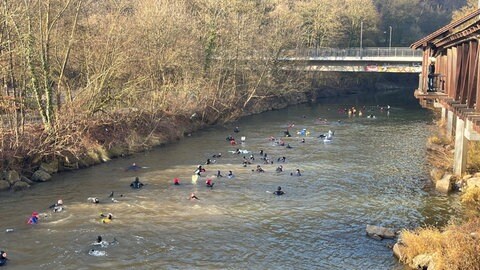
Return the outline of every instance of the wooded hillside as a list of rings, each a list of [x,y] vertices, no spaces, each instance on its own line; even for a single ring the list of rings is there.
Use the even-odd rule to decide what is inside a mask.
[[[382,46],[387,44],[387,29],[392,26],[392,46],[405,46],[449,21],[452,9],[459,7],[459,1],[383,0],[107,0],[0,0],[0,81],[3,87],[0,96],[0,131],[2,135],[1,155],[26,155],[42,149],[44,155],[60,154],[65,147],[80,143],[74,134],[85,132],[91,122],[103,123],[120,119],[134,121],[140,116],[155,119],[168,115],[189,117],[194,113],[207,122],[232,119],[238,116],[245,107],[259,99],[303,90],[309,85],[303,76],[284,71],[276,60],[283,50],[307,47],[358,47],[360,37],[360,27],[363,22],[363,46]],[[39,132],[44,135],[31,137]]]

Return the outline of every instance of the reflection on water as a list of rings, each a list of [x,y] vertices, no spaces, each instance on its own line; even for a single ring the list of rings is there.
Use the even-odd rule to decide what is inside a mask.
[[[387,246],[388,241],[379,242],[365,237],[366,223],[396,228],[413,227],[425,224],[443,224],[458,212],[459,206],[450,202],[452,198],[429,193],[423,189],[428,183],[428,170],[425,159],[425,144],[432,116],[412,99],[413,93],[398,92],[387,94],[322,100],[319,104],[298,106],[244,118],[237,123],[241,131],[237,136],[246,136],[246,144],[231,147],[225,139],[234,126],[210,128],[174,144],[150,152],[80,171],[55,175],[53,182],[35,186],[29,191],[13,194],[2,194],[0,200],[1,210],[0,229],[15,228],[14,232],[1,234],[0,248],[7,250],[10,258],[9,269],[87,269],[91,268],[138,269],[393,269],[399,267]],[[192,185],[191,176],[197,165],[219,152],[223,154],[215,164],[206,165],[207,175],[214,175],[219,169],[224,176],[230,169],[236,174],[235,178],[214,178],[214,189],[204,187],[205,176]],[[293,122],[292,134],[304,128],[311,131],[304,144],[298,135],[284,139],[293,149],[272,145],[269,136],[281,136],[287,124]],[[266,173],[251,172],[260,161],[259,150],[263,150],[274,160],[285,155],[284,172],[275,173],[278,164],[262,165]],[[90,245],[99,234],[107,241],[117,239],[119,243],[104,249],[105,256],[89,256]],[[369,114],[375,114],[378,118],[350,117],[337,111],[349,106],[366,107]],[[257,159],[247,168],[242,167],[242,155],[227,153],[237,147],[251,151]],[[67,206],[65,211],[52,215],[46,208],[61,197]],[[48,213],[36,226],[25,225],[32,210]],[[332,143],[325,143],[316,137],[330,129],[336,131]],[[142,190],[131,190],[128,185],[138,175],[146,185]],[[125,168],[133,162],[149,168],[136,172],[125,172]],[[100,224],[100,213],[112,213],[115,219],[109,224]],[[280,185],[287,194],[278,198],[270,193]],[[88,203],[87,197],[99,197],[102,203],[97,205]],[[389,112],[379,110],[376,104],[393,106]],[[301,177],[289,176],[297,167],[304,173]],[[119,203],[112,203],[108,196],[113,189]],[[200,201],[188,201],[190,192],[195,192]],[[320,125],[314,121],[319,117],[328,119],[329,123]],[[174,177],[180,177],[181,186],[171,185]]]

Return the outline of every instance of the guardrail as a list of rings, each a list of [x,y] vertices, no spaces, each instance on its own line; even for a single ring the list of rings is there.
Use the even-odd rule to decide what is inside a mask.
[[[367,57],[422,57],[423,53],[422,51],[417,51],[407,47],[369,47],[365,48],[343,48],[345,49],[337,48],[307,48],[288,50],[283,51],[283,57],[335,57],[339,58],[348,57],[359,57],[357,58]]]

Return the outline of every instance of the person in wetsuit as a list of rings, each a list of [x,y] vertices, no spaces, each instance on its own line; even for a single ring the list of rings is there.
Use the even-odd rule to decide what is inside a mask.
[[[134,181],[130,184],[130,188],[131,187],[134,189],[139,189],[143,187],[144,185],[144,184],[140,182],[138,177],[136,177]]]
[[[89,197],[87,200],[92,203],[97,204],[99,203],[99,199],[95,197]]]
[[[113,215],[110,213],[106,215],[102,213],[101,215],[100,213],[100,217],[102,217],[101,222],[104,223],[110,223],[113,219]]]
[[[199,176],[202,174],[200,173],[207,171],[200,165],[198,165],[197,169],[193,172]]]
[[[301,176],[301,174],[300,169],[296,169],[295,173],[292,173],[289,175],[294,176]]]
[[[278,186],[277,190],[274,192],[273,193],[273,194],[278,196],[283,195],[286,193],[280,189],[282,189],[281,186]]]
[[[196,193],[191,193],[190,198],[188,199],[193,200],[201,200],[194,194]]]
[[[53,209],[53,212],[60,212],[62,211],[64,206],[63,205],[63,200],[60,199],[57,201],[58,202],[48,207],[51,209]]]
[[[2,250],[1,252],[0,250],[0,266],[4,266],[6,264],[8,259],[7,258],[7,254],[6,252]]]
[[[133,164],[129,166],[126,170],[127,171],[136,171],[140,169],[142,169],[142,167],[135,164],[137,163],[131,163]]]
[[[207,179],[206,182],[206,186],[210,188],[213,188],[214,183],[213,183],[211,179]]]
[[[175,186],[176,185],[180,185],[179,178],[174,178],[173,182]]]
[[[39,220],[39,216],[38,212],[33,212],[31,216],[27,222],[29,224],[37,224]]]

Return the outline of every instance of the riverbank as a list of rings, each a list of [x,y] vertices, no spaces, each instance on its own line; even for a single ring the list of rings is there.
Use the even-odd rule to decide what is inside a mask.
[[[398,240],[393,249],[394,255],[403,263],[414,269],[434,269],[438,270],[459,269],[480,269],[480,260],[477,255],[480,251],[479,239],[480,231],[480,175],[479,171],[480,165],[480,144],[476,142],[470,142],[468,155],[467,174],[460,177],[453,175],[453,159],[454,149],[453,140],[447,137],[444,132],[445,124],[439,120],[436,125],[438,129],[437,135],[431,136],[427,143],[427,150],[428,162],[432,167],[430,175],[436,191],[448,195],[452,193],[459,193],[459,200],[465,208],[462,220],[452,220],[445,226],[440,227],[428,226],[421,227],[411,230],[402,230]]]
[[[93,117],[89,117],[74,115],[64,115],[60,116],[55,134],[45,132],[38,126],[30,125],[25,128],[29,129],[15,147],[11,147],[9,153],[3,152],[2,176],[0,182],[0,191],[12,190],[17,191],[28,188],[34,184],[51,180],[51,175],[61,171],[69,171],[85,168],[106,162],[111,159],[126,156],[179,140],[184,137],[207,126],[231,122],[245,116],[284,108],[291,105],[312,102],[319,98],[348,95],[356,93],[350,89],[334,88],[324,88],[306,91],[295,91],[279,96],[273,96],[253,100],[243,109],[231,109],[228,114],[221,114],[205,112],[195,112],[189,115],[185,114],[171,114],[167,113],[151,115],[134,108],[113,113],[102,113]],[[14,144],[13,134],[4,139],[4,143]]]

